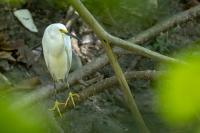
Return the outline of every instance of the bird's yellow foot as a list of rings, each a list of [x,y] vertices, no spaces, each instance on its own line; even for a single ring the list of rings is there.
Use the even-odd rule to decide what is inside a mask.
[[[57,111],[59,114],[61,118],[62,116],[59,106],[61,105],[64,105],[66,103],[61,103],[56,100],[53,107],[50,109],[48,110],[53,111],[57,110]]]
[[[65,108],[70,100],[71,100],[72,103],[75,108],[75,104],[74,97],[80,98],[79,97],[79,95],[75,93],[69,92],[68,97],[65,103]]]

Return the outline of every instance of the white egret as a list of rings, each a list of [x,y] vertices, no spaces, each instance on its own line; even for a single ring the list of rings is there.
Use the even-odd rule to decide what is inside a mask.
[[[62,81],[63,82],[65,81],[69,73],[71,67],[72,59],[72,53],[71,40],[70,36],[76,38],[74,35],[70,34],[64,25],[60,23],[50,24],[45,30],[44,33],[42,40],[43,52],[45,61],[48,69],[54,81],[54,87],[56,90],[56,82]],[[70,92],[68,97],[65,103],[59,103],[56,99],[54,107],[50,110],[55,110],[56,108],[61,116],[61,114],[59,109],[59,105],[61,104],[63,104],[66,106],[69,100],[71,99],[74,105],[73,96],[78,96],[77,94],[73,94]]]

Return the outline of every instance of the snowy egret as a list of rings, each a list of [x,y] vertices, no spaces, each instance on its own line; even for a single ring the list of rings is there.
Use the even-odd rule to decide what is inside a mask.
[[[70,67],[71,69],[72,57],[72,53],[71,40],[70,36],[76,38],[78,38],[77,37],[69,33],[65,26],[63,24],[59,23],[49,25],[45,30],[44,33],[42,40],[43,52],[45,61],[48,69],[53,79],[54,83],[54,88],[56,91],[56,83],[62,81],[60,82],[64,82],[66,79],[69,73]],[[59,111],[59,106],[60,104],[64,104],[66,106],[69,100],[71,99],[75,107],[75,105],[73,100],[73,96],[79,96],[76,94],[74,94],[70,92],[68,97],[65,103],[61,103],[56,100],[55,103],[54,107],[50,110],[57,110],[61,117],[60,109]]]

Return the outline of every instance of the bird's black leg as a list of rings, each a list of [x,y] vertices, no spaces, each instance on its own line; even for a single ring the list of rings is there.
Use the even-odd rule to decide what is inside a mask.
[[[70,89],[70,87],[67,79],[66,85],[67,83],[67,88]]]
[[[56,83],[57,82],[53,81],[54,87],[55,90],[56,88]]]
[[[53,81],[54,85],[54,95],[56,101],[57,99],[57,90],[56,81]]]

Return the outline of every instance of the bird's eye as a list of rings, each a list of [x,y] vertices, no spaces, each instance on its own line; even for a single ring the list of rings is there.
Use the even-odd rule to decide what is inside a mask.
[[[59,29],[59,31],[63,33],[67,33],[67,31],[63,29]]]
[[[63,29],[59,29],[60,32],[64,32]]]

